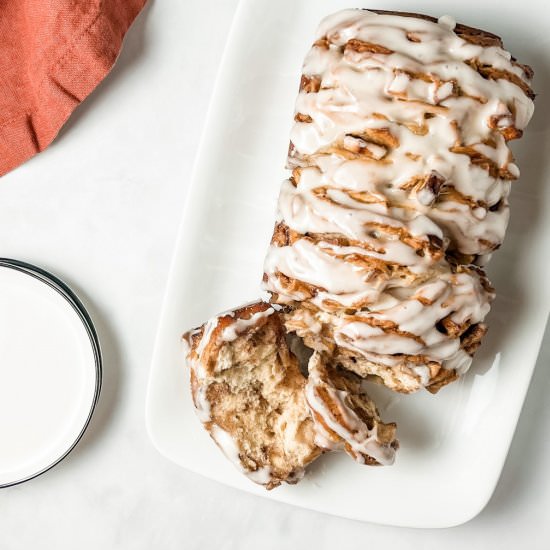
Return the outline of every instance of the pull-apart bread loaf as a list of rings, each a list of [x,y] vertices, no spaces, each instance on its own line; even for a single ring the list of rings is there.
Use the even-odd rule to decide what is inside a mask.
[[[495,294],[482,268],[503,240],[509,215],[508,200],[511,183],[520,175],[507,142],[520,137],[533,112],[532,70],[513,59],[496,35],[454,23],[449,17],[434,18],[414,14],[350,9],[333,14],[321,22],[316,39],[305,60],[288,155],[289,179],[282,184],[275,229],[264,267],[264,287],[270,294],[271,304],[259,302],[222,314],[186,335],[193,399],[199,418],[223,452],[245,475],[268,488],[299,481],[306,466],[326,450],[345,451],[361,464],[392,464],[398,447],[395,423],[384,424],[364,389],[365,380],[379,381],[394,391],[409,393],[425,387],[433,393],[467,371],[487,329],[483,322]],[[309,348],[302,366],[288,347],[292,337]]]
[[[345,10],[325,18],[304,64],[288,160],[292,173],[281,189],[276,227],[265,263],[264,283],[273,303],[284,305],[286,329],[299,335],[308,346],[328,356],[340,366],[400,392],[412,392],[424,387],[434,392],[467,370],[486,330],[483,323],[495,294],[481,267],[502,242],[509,215],[508,199],[511,183],[520,176],[507,142],[520,137],[533,112],[532,69],[517,62],[502,46],[500,37],[457,24],[447,17],[436,20],[425,16],[361,10]]]

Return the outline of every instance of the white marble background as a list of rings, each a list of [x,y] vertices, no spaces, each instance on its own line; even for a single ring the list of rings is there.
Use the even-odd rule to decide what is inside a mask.
[[[145,394],[153,342],[174,241],[193,160],[215,76],[237,0],[152,0],[132,29],[116,67],[95,93],[78,109],[51,148],[0,180],[0,256],[14,257],[40,265],[62,277],[80,294],[96,323],[104,351],[104,387],[98,409],[87,433],[77,448],[60,466],[27,484],[0,491],[0,550],[75,549],[208,549],[355,548],[380,547],[396,549],[511,549],[522,545],[534,550],[550,548],[550,476],[546,473],[550,458],[550,380],[547,369],[550,356],[550,330],[546,338],[512,447],[495,494],[485,510],[467,525],[445,530],[415,530],[385,527],[339,519],[257,498],[214,483],[175,466],[159,455],[147,438],[144,419]],[[377,505],[365,494],[365,506]]]

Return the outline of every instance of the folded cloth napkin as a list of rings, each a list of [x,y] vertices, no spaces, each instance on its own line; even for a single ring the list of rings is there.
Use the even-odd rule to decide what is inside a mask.
[[[77,105],[86,98],[111,69],[121,48],[124,35],[146,0],[0,0],[0,176],[9,171],[48,146]]]

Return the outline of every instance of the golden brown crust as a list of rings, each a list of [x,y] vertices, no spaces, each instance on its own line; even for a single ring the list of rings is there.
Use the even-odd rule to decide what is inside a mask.
[[[430,393],[435,394],[443,387],[459,378],[459,376],[454,370],[440,369],[437,375],[431,380],[430,384],[425,387]]]
[[[344,51],[348,49],[359,53],[363,53],[367,52],[375,54],[381,54],[388,55],[394,53],[392,50],[378,44],[367,42],[355,38],[349,40],[344,47]]]
[[[457,35],[470,43],[486,47],[494,46],[503,47],[502,39],[499,36],[484,30],[483,30],[458,23],[457,24],[454,30]],[[438,19],[432,16],[410,12],[406,12],[385,10],[368,9],[368,10],[381,15],[392,15],[422,19],[437,23]]]
[[[494,80],[503,79],[511,82],[522,89],[525,94],[531,99],[535,99],[535,95],[531,87],[523,80],[515,74],[505,70],[499,69],[490,65],[486,65],[477,60],[471,60],[467,63],[478,72],[482,76],[487,79]],[[527,66],[522,66],[525,75],[533,73],[533,70]]]

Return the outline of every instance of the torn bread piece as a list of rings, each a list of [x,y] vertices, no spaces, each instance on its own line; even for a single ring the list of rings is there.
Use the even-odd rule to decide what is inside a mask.
[[[278,313],[270,304],[258,302],[215,317],[185,337],[189,345],[188,362],[191,369],[191,391],[197,415],[216,443],[234,465],[253,481],[271,490],[282,482],[297,483],[303,475],[305,467],[323,452],[316,444],[313,423],[306,404],[304,391],[306,380],[300,371],[298,361],[288,348],[282,323]]]
[[[398,442],[395,437],[396,431],[396,423],[382,423],[376,406],[362,388],[360,378],[353,374],[336,366],[327,364],[320,353],[314,352],[309,361],[309,376],[306,388],[306,399],[315,423],[315,442],[321,447],[328,450],[344,450],[359,463],[370,465],[390,465],[394,463]]]

